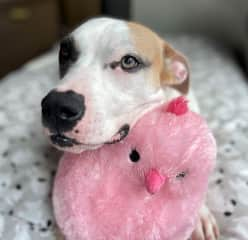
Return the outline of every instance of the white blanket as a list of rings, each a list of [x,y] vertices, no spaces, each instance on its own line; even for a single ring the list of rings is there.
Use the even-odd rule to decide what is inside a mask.
[[[46,55],[27,64],[22,68],[8,75],[0,84],[0,132],[1,136],[0,153],[0,239],[9,240],[24,240],[55,239],[54,228],[54,220],[51,205],[51,186],[60,154],[55,150],[51,148],[43,135],[40,120],[40,100],[58,81],[56,51],[52,51]],[[208,203],[218,220],[223,240],[248,240],[248,86],[239,67],[227,52],[208,40],[195,37],[184,37],[174,37],[170,38],[171,43],[181,50],[189,57],[192,68],[192,80],[194,91],[199,103],[202,113],[206,118],[215,135],[218,145],[218,157],[216,170],[211,179],[208,197]]]

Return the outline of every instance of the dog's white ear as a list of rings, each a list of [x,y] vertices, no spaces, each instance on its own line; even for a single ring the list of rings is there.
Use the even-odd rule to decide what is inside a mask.
[[[170,86],[178,90],[183,94],[187,94],[189,89],[189,67],[186,59],[182,54],[178,52],[169,45],[166,43],[164,43],[163,48],[163,68],[160,77],[162,86]]]

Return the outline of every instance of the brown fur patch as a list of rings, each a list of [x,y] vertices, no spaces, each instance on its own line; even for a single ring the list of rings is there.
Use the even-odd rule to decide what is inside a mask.
[[[188,93],[189,83],[188,78],[186,81],[179,85],[169,66],[171,61],[176,60],[174,59],[181,61],[188,66],[186,61],[184,57],[179,53],[172,48],[168,43],[163,40],[155,33],[151,30],[142,25],[132,22],[128,22],[128,26],[131,34],[133,43],[139,54],[149,61],[151,64],[151,71],[148,77],[156,87],[160,87],[164,85],[172,86],[184,94]]]
[[[149,29],[139,24],[133,22],[129,22],[128,25],[129,26],[133,42],[134,45],[140,55],[144,58],[148,60],[151,64],[150,69],[151,67],[151,74],[149,77],[153,84],[158,87],[160,86],[160,77],[161,69],[163,68],[162,57],[162,42],[160,38],[153,32]]]

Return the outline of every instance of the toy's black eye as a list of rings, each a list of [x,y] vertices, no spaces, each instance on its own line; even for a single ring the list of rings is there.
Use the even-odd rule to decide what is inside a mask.
[[[133,149],[129,155],[130,160],[133,162],[138,162],[140,160],[140,156],[137,150],[135,149]]]
[[[184,178],[187,174],[188,173],[184,171],[176,175],[176,178]]]

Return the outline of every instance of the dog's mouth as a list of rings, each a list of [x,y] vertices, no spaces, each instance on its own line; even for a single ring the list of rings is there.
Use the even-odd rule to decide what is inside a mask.
[[[111,139],[110,141],[105,142],[105,144],[113,144],[121,141],[122,140],[128,135],[130,128],[129,124],[124,124],[119,130]]]
[[[68,137],[63,134],[59,133],[51,135],[50,138],[53,144],[63,148],[64,147],[72,147],[76,145],[79,145],[91,148],[93,147],[100,146],[106,144],[114,144],[119,142],[125,138],[128,134],[130,130],[130,128],[129,124],[124,124],[118,131],[109,141],[102,143],[83,143],[79,142],[75,139],[71,138]]]
[[[74,139],[68,137],[62,134],[53,134],[55,135],[51,135],[50,138],[53,144],[57,145],[61,147],[71,147],[75,145],[77,145],[81,144]]]

